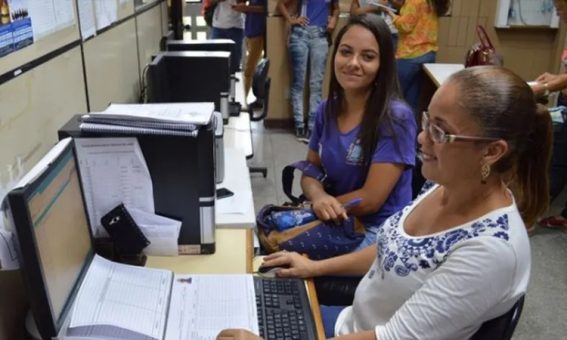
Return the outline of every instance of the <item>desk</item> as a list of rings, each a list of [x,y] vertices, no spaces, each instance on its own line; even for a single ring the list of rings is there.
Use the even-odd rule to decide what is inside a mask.
[[[176,274],[186,274],[190,273],[195,274],[231,274],[252,273],[253,245],[252,235],[253,231],[250,229],[216,229],[216,250],[214,254],[208,255],[182,255],[173,257],[155,256],[147,256],[146,267],[165,269],[171,270]]]
[[[250,178],[248,168],[243,150],[238,148],[228,147],[226,139],[224,152],[225,156],[225,176],[223,182],[217,184],[217,188],[224,187],[234,192],[235,196],[225,199],[245,199],[249,201],[247,205],[249,209],[244,213],[233,213],[225,212],[220,209],[215,209],[215,223],[218,228],[254,228],[256,221]]]
[[[248,112],[241,112],[239,116],[235,117],[229,117],[228,124],[224,126],[224,144],[225,148],[238,148],[243,150],[247,159],[253,157],[253,149],[251,133],[250,116]]]
[[[452,74],[464,69],[464,64],[454,64],[432,63],[423,64],[423,69],[428,76],[435,85],[438,88],[445,80],[449,78]]]

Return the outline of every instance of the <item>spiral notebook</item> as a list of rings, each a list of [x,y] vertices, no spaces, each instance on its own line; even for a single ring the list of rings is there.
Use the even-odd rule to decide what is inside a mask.
[[[164,128],[153,128],[141,127],[122,125],[102,124],[98,123],[81,123],[79,126],[81,131],[96,132],[105,133],[126,134],[130,134],[134,133],[142,135],[159,135],[182,136],[186,136],[197,137],[198,133],[198,130],[189,131],[183,130],[175,130]]]
[[[207,125],[211,122],[214,109],[214,103],[163,103],[159,104],[111,104],[104,112],[94,112],[86,114],[81,117],[81,130],[95,132],[107,132],[126,133],[133,132],[145,134],[196,136],[199,126]]]

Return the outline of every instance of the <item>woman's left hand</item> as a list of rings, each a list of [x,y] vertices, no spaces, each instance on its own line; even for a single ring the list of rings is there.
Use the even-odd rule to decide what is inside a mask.
[[[216,340],[262,340],[262,338],[258,336],[247,330],[241,329],[225,329],[220,332],[217,336]]]

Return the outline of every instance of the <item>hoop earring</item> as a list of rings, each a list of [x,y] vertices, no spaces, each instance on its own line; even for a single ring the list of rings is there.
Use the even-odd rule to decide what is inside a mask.
[[[483,164],[481,168],[481,182],[482,184],[486,184],[486,180],[490,175],[491,170],[490,165],[487,164]]]

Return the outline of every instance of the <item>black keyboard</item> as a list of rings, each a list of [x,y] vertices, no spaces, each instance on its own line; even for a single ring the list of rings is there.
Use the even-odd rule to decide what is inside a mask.
[[[312,315],[304,281],[299,279],[264,278],[258,277],[254,277],[260,336],[267,340],[316,340],[316,332],[314,320]]]

